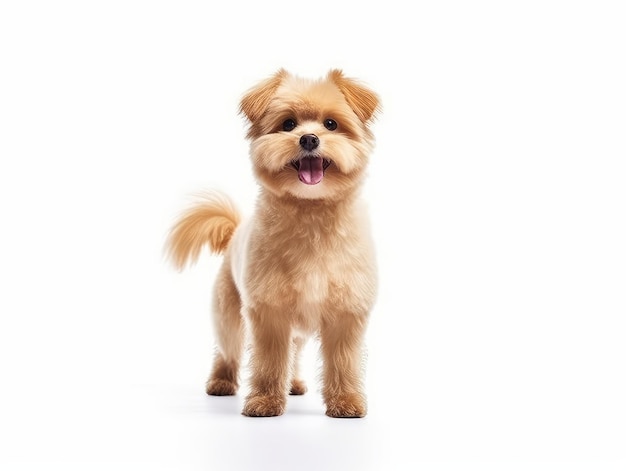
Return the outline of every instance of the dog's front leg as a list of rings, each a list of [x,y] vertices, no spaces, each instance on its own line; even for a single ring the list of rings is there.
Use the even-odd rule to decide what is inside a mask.
[[[244,405],[243,414],[247,416],[265,417],[282,415],[285,409],[288,392],[289,371],[290,365],[291,327],[288,321],[279,308],[262,304],[248,309],[248,316],[250,323],[252,337],[251,368],[251,378],[250,393],[247,397]]]
[[[367,411],[366,399],[363,391],[362,376],[362,347],[367,318],[367,313],[358,314],[348,311],[339,311],[327,316],[323,319],[321,329],[321,346],[324,364],[324,370],[323,377],[324,381],[323,392],[324,400],[327,408],[326,414],[331,417],[362,417],[366,415]]]

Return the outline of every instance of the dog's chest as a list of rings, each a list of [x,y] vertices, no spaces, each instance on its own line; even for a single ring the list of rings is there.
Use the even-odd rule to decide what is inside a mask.
[[[355,256],[348,243],[335,235],[321,235],[313,233],[297,237],[283,237],[281,244],[271,244],[266,238],[262,244],[252,239],[249,254],[248,265],[247,290],[272,300],[288,301],[296,305],[310,305],[319,304],[327,300],[331,292],[340,285],[352,269]]]
[[[287,285],[297,297],[300,304],[317,304],[322,302],[327,299],[332,286],[337,284],[341,269],[341,257],[333,257],[326,254],[321,254],[316,257],[308,257],[306,260],[302,260],[300,265],[296,264],[289,272],[291,273],[290,280]]]
[[[297,296],[299,302],[312,304],[321,302],[326,299],[331,288],[337,281],[349,263],[348,259],[350,255],[345,243],[337,235],[321,234],[313,232],[289,239],[273,249],[267,255],[267,262],[265,266],[265,273],[269,280],[274,279],[279,280],[287,295]],[[265,247],[260,250],[269,249]]]
[[[308,230],[302,227],[275,227],[261,226],[241,228],[235,236],[232,257],[234,278],[245,305],[260,302],[267,304],[289,306],[297,310],[313,312],[326,303],[366,304],[373,287],[373,262],[367,236],[357,225],[351,223],[350,228],[313,226]]]

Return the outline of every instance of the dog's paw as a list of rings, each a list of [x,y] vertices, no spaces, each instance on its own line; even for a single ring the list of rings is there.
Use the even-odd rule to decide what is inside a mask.
[[[215,379],[211,379],[207,382],[206,387],[206,391],[208,395],[219,396],[224,396],[235,395],[237,390],[237,384],[230,381],[223,379],[217,378]]]
[[[365,416],[367,412],[367,406],[364,398],[361,394],[355,393],[350,394],[343,394],[327,399],[326,404],[327,406],[326,415],[330,417],[339,418],[360,418]]]
[[[302,395],[306,393],[307,391],[307,387],[304,381],[299,379],[293,379],[291,382],[290,395]]]
[[[251,417],[269,417],[282,415],[284,412],[286,403],[286,399],[281,396],[249,396],[246,400],[242,414]]]

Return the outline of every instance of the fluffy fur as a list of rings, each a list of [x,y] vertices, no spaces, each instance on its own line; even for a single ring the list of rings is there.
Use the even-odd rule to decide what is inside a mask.
[[[284,413],[288,394],[303,394],[307,387],[298,374],[298,357],[307,337],[319,336],[323,361],[322,390],[327,415],[334,417],[363,417],[367,409],[362,377],[363,338],[376,293],[376,268],[366,214],[359,202],[359,192],[373,145],[373,136],[368,126],[379,106],[377,94],[335,69],[321,80],[305,80],[280,69],[276,74],[251,89],[241,100],[240,110],[249,121],[250,156],[260,191],[255,212],[247,222],[240,224],[240,217],[227,196],[209,192],[176,222],[170,234],[168,248],[173,263],[179,268],[196,259],[205,243],[216,253],[224,253],[224,261],[215,284],[213,302],[217,347],[212,372],[207,383],[207,393],[211,395],[233,395],[238,390],[240,363],[247,329],[252,344],[250,392],[245,401],[243,414],[249,416],[275,416]]]

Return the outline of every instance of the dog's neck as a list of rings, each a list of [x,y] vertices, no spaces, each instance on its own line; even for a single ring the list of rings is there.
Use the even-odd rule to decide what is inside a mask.
[[[317,199],[304,199],[289,195],[284,195],[278,196],[265,189],[262,188],[257,206],[257,211],[262,215],[274,221],[283,219],[291,221],[298,220],[300,224],[319,224],[321,220],[328,222],[337,218],[342,218],[351,212],[356,203],[359,198],[359,191],[354,191],[344,196],[339,200]]]

